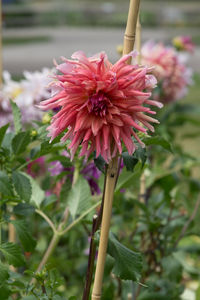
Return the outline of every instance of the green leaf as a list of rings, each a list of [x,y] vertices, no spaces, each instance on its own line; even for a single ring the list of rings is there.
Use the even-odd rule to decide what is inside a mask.
[[[26,202],[30,201],[32,193],[32,191],[31,184],[29,179],[23,172],[19,172],[15,171],[12,174],[12,178],[15,189],[17,193],[21,199],[22,200],[26,201]]]
[[[103,173],[105,172],[105,168],[106,162],[100,154],[97,158],[94,158],[94,162],[97,168]]]
[[[22,130],[21,115],[20,109],[18,107],[16,103],[11,100],[10,102],[12,109],[13,116],[15,129],[16,133],[20,132]]]
[[[134,172],[133,171],[135,166],[138,162],[138,159],[134,157],[127,152],[123,152],[122,154],[123,160],[124,163],[128,171]]]
[[[50,141],[46,141],[42,143],[40,149],[39,154],[36,155],[39,156],[37,155],[41,156],[48,154],[52,149],[53,145],[53,143],[48,142]]]
[[[31,205],[26,203],[19,203],[19,204],[15,206],[13,210],[14,214],[21,216],[29,216],[33,214],[35,210],[34,206]]]
[[[51,152],[55,152],[57,148],[58,144],[56,147],[55,144],[59,143],[59,138],[61,137],[60,136],[56,137],[50,144],[49,140],[42,142],[39,149],[35,153],[34,159],[35,158],[37,158],[45,155],[50,153]]]
[[[150,145],[158,145],[165,149],[166,150],[172,153],[173,153],[173,151],[171,145],[167,140],[162,137],[158,136],[153,136],[155,137],[149,137],[144,140],[144,142],[147,146]]]
[[[21,299],[23,300],[37,300],[37,298],[36,297],[31,295],[32,296],[26,296]]]
[[[12,141],[12,148],[15,155],[17,155],[23,153],[26,149],[27,146],[31,140],[31,137],[29,132],[21,132],[16,135],[15,136]]]
[[[45,198],[45,192],[40,186],[35,179],[34,179],[29,175],[25,173],[22,174],[27,177],[29,179],[31,186],[32,193],[30,201],[30,203],[39,208],[40,208],[40,206],[42,202]]]
[[[4,256],[6,260],[8,263],[9,264],[14,266],[17,267],[24,265],[25,262],[21,252],[21,249],[19,245],[13,243],[7,242],[9,243],[2,243],[0,246],[0,250]]]
[[[10,151],[12,150],[11,143],[12,145],[12,140],[15,134],[12,132],[8,132],[4,137],[3,141],[2,142],[2,147],[10,150]]]
[[[41,204],[45,197],[45,192],[41,189],[39,185],[36,181],[32,179],[31,182],[32,188],[32,192],[31,203],[33,203],[39,208]]]
[[[112,233],[109,235],[108,252],[115,260],[115,262],[113,272],[116,276],[121,278],[122,279],[126,280],[139,281],[141,270],[142,272],[142,258],[141,254],[133,251],[127,248],[118,241],[117,240]]]
[[[36,241],[34,240],[29,232],[28,227],[28,225],[25,220],[14,220],[10,222],[14,225],[15,228],[20,241],[21,242],[23,246],[25,251],[32,252],[34,249],[36,245]]]
[[[1,145],[3,140],[6,132],[9,126],[9,124],[8,124],[4,125],[4,126],[0,128],[0,147]]]
[[[10,289],[8,288],[8,284],[6,283],[0,287],[0,299],[2,300],[6,300],[10,299],[9,297],[11,293]]]
[[[70,179],[67,179],[63,185],[62,186],[60,194],[60,200],[61,202],[65,202],[67,198],[72,185]]]
[[[8,175],[3,171],[0,171],[0,192],[5,196],[12,196],[13,194],[12,190],[12,186],[9,179]]]
[[[6,266],[2,263],[0,261],[0,287],[9,277],[9,271],[7,267],[8,266]]]
[[[82,213],[90,207],[91,201],[90,203],[91,197],[90,189],[88,184],[84,178],[80,176],[78,180],[74,186],[73,186],[68,195],[67,199],[70,213],[71,213],[73,220],[77,214]]]
[[[116,193],[121,190],[120,189],[129,187],[134,181],[134,183],[136,187],[138,183],[139,185],[139,179],[141,175],[142,171],[141,164],[141,162],[137,162],[139,163],[135,166],[134,172],[130,172],[125,169],[127,168],[123,168],[122,172],[119,177],[116,188],[115,189],[115,193]]]
[[[195,299],[198,300],[200,299],[200,285],[199,285],[196,291],[195,297],[196,295]]]
[[[133,155],[134,157],[142,162],[141,168],[143,168],[147,158],[146,149],[147,148],[143,148],[140,146],[141,145],[135,142],[137,146],[137,148],[134,153]]]

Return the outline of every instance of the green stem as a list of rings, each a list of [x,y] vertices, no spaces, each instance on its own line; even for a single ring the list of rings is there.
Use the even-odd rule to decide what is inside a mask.
[[[28,161],[23,164],[18,166],[18,167],[15,168],[15,170],[20,170],[24,168],[29,164],[35,161],[37,158],[33,158],[35,159],[32,159]]]
[[[49,258],[51,256],[55,249],[59,241],[60,237],[58,234],[54,233],[54,234],[48,247],[43,258],[38,267],[37,272],[40,272],[42,269],[44,265],[45,265]]]
[[[48,247],[38,267],[36,271],[36,273],[40,272],[45,264],[46,264],[50,256],[51,256],[55,249],[59,241],[60,237],[57,233],[54,233],[54,234]],[[31,284],[35,283],[36,279],[34,278],[33,277],[30,283]]]
[[[100,205],[101,201],[97,201],[99,202],[94,205],[79,217],[75,220],[62,231],[58,233],[60,234],[58,235],[63,235],[65,234],[78,223],[88,214],[93,210]]]
[[[72,222],[68,227],[61,231],[61,228],[64,224],[63,220],[58,227],[58,230],[54,231],[54,234],[48,247],[38,267],[36,271],[36,273],[41,271],[44,266],[47,262],[54,251],[61,237],[65,234],[71,229],[78,223],[88,214],[98,206],[100,205],[101,201],[99,201],[89,209],[78,218]],[[35,281],[35,279],[33,278],[30,283],[33,284]],[[44,217],[45,214],[40,214]],[[60,231],[59,229],[60,227]]]
[[[54,233],[57,233],[57,231],[54,224],[53,223],[50,219],[45,213],[38,209],[36,209],[35,212],[36,212],[46,220],[46,221],[52,229]]]

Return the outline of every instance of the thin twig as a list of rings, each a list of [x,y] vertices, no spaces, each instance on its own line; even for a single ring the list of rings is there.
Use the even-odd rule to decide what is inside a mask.
[[[36,214],[37,213],[44,218],[49,225],[52,229],[54,233],[57,233],[57,230],[55,226],[48,216],[43,212],[41,210],[37,209],[35,209]]]
[[[93,210],[100,205],[101,201],[97,201],[99,202],[94,205],[79,217],[75,220],[68,226],[63,231],[59,231],[58,234],[60,235],[64,235],[66,233],[73,227],[88,214]]]

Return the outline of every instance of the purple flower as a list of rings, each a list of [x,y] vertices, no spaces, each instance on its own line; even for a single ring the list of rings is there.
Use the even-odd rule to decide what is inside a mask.
[[[101,192],[100,188],[99,188],[97,180],[99,179],[101,173],[96,167],[93,161],[88,163],[85,160],[83,163],[83,167],[80,171],[80,175],[81,173],[86,180],[87,180],[91,190],[91,194],[93,195],[96,194],[100,194]],[[50,172],[51,176],[56,176],[60,174],[62,172],[66,172],[66,178],[69,178],[71,182],[73,181],[74,167],[74,166],[65,168],[59,161],[52,161],[48,170]],[[69,157],[69,155],[66,150],[61,154],[64,156]]]

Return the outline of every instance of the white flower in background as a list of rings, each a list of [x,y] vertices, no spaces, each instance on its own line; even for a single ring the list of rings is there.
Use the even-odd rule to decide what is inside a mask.
[[[44,68],[41,72],[35,71],[37,72],[32,72],[24,71],[23,75],[25,79],[21,81],[22,86],[24,91],[23,96],[26,97],[26,104],[34,104],[38,103],[44,99],[48,98],[50,95],[50,91],[48,87],[50,82],[52,81],[51,74],[51,70]]]
[[[25,71],[23,74],[25,78],[18,82],[13,80],[12,80],[11,76],[8,71],[3,71],[3,79],[4,81],[3,86],[0,92],[0,127],[12,121],[12,114],[10,104],[10,100],[14,101],[19,107],[21,111],[22,115],[22,123],[30,123],[34,120],[41,120],[43,113],[35,106],[40,102],[45,99],[50,97],[50,93],[49,84],[52,80],[51,75],[51,70],[44,68],[40,73],[39,71],[31,72]]]
[[[12,81],[10,73],[8,71],[4,71],[3,74],[3,81],[4,81],[2,89],[0,92],[0,101],[1,109],[6,111],[10,111],[10,102],[9,104],[10,99],[11,99],[16,102],[18,102],[18,99],[23,91],[23,89],[21,83],[13,80]]]

